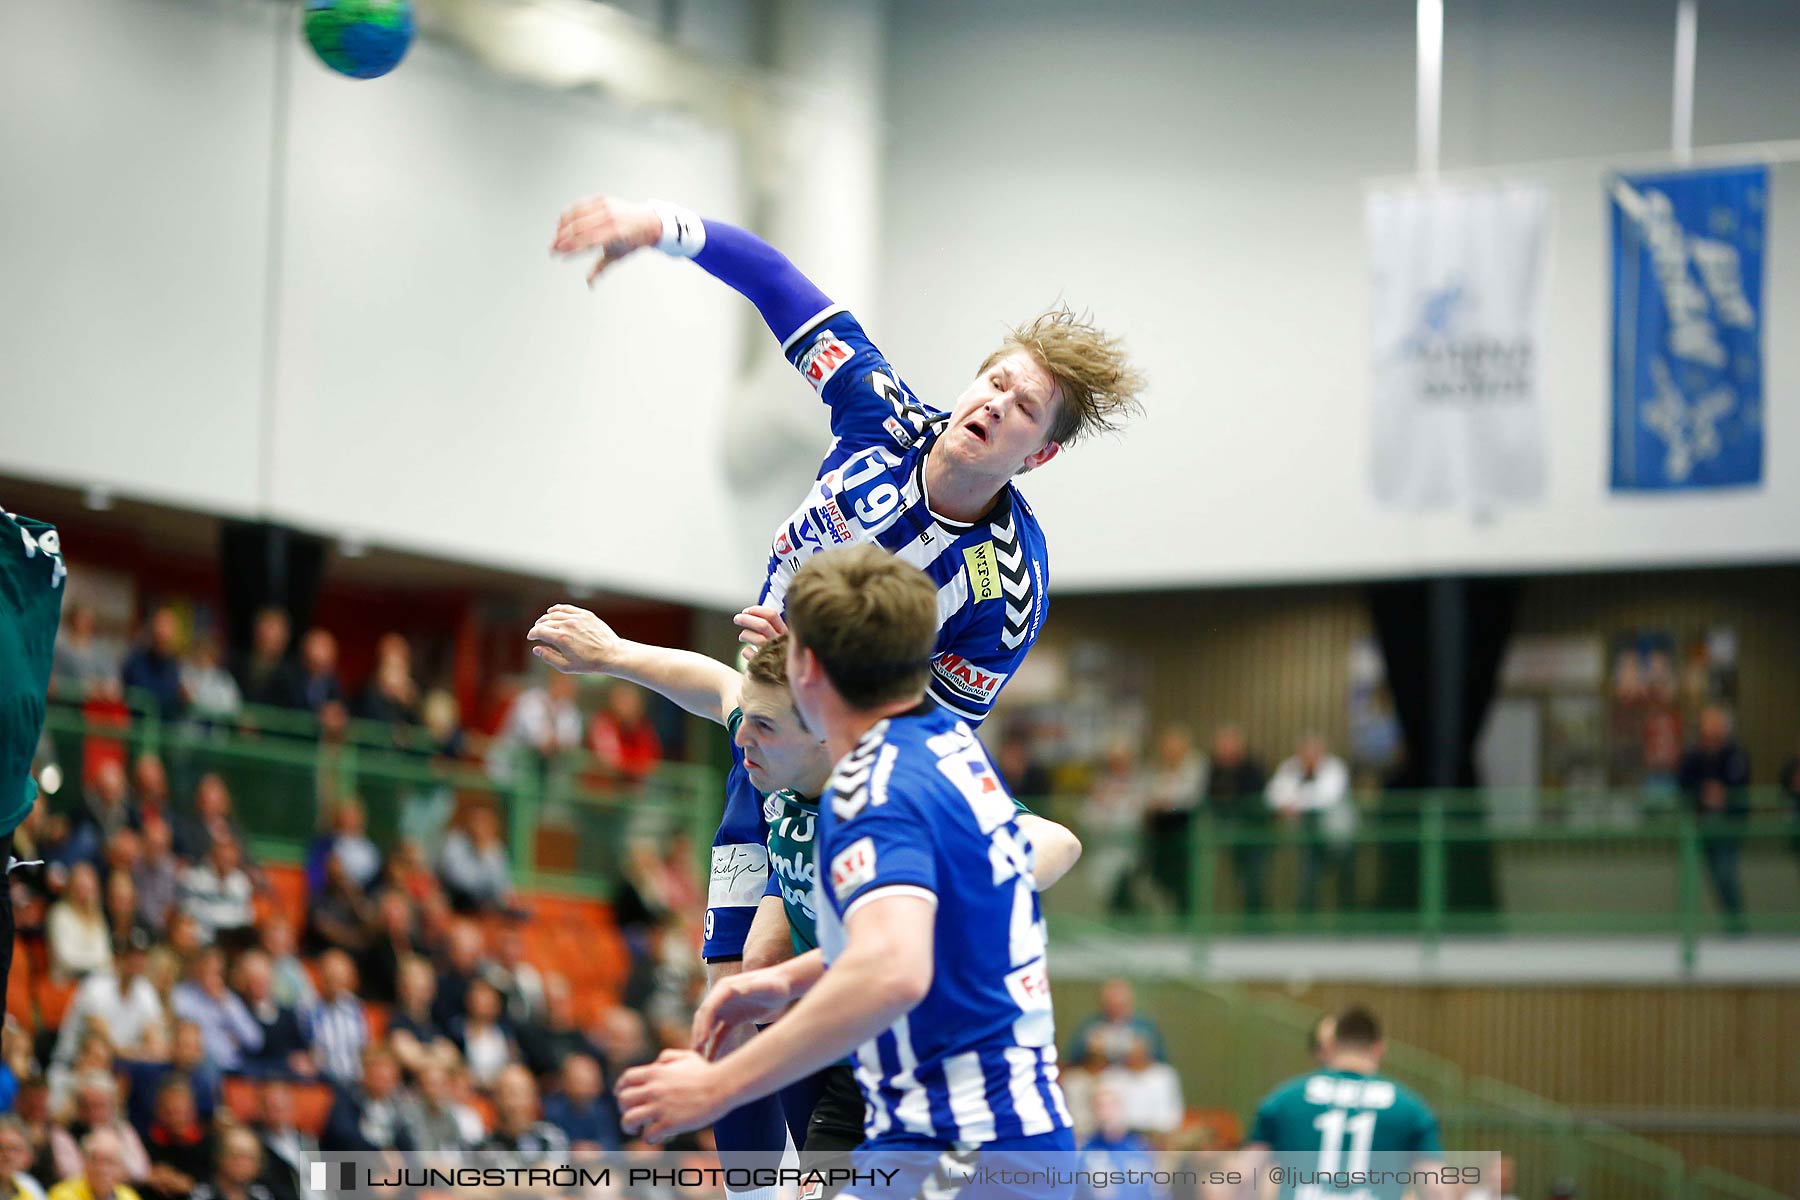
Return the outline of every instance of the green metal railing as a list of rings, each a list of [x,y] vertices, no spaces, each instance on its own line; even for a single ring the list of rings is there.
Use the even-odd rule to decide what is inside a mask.
[[[1689,811],[1634,807],[1629,797],[1600,794],[1577,797],[1548,793],[1532,813],[1509,810],[1484,793],[1382,796],[1381,810],[1363,814],[1354,832],[1336,840],[1299,826],[1230,823],[1199,812],[1175,861],[1182,867],[1178,879],[1167,878],[1168,850],[1135,830],[1084,828],[1080,810],[1052,801],[1032,807],[1072,825],[1083,836],[1085,855],[1067,880],[1045,896],[1046,911],[1076,928],[1185,934],[1201,945],[1217,937],[1278,934],[1411,936],[1430,946],[1456,935],[1657,935],[1678,937],[1691,966],[1701,938],[1717,933],[1800,933],[1800,821],[1788,814],[1784,796],[1760,792],[1744,820],[1700,821]],[[1706,866],[1709,848],[1731,846],[1745,903],[1740,919],[1719,912]],[[1302,904],[1308,857],[1327,863],[1312,906]],[[1246,884],[1262,879],[1263,906],[1254,906]],[[1339,871],[1351,881],[1340,891]]]
[[[312,714],[258,708],[232,724],[160,720],[153,705],[133,704],[129,718],[120,725],[59,704],[50,706],[45,726],[68,776],[78,780],[83,760],[96,746],[114,742],[130,759],[147,752],[161,758],[170,779],[170,807],[178,814],[190,811],[194,786],[208,773],[224,780],[255,855],[268,861],[299,861],[337,800],[354,797],[364,805],[369,835],[383,846],[413,839],[430,858],[450,816],[462,805],[485,801],[501,813],[516,886],[606,896],[623,871],[627,850],[638,837],[663,845],[676,833],[688,834],[701,865],[719,812],[722,781],[711,768],[665,763],[649,778],[632,784],[604,781],[586,754],[568,754],[545,761],[523,754],[498,777],[480,766],[428,757],[424,731],[372,722],[325,740]],[[52,800],[52,810],[73,811],[80,788],[71,784]]]

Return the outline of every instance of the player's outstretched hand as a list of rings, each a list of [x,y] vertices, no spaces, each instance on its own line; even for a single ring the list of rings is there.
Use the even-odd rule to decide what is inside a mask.
[[[602,619],[590,611],[566,604],[551,606],[537,621],[528,633],[528,640],[535,643],[532,653],[566,675],[603,673],[610,664],[622,640]]]
[[[599,250],[599,254],[587,276],[590,287],[600,273],[615,262],[636,250],[656,245],[663,235],[662,219],[650,205],[602,194],[578,202],[562,212],[551,251],[567,258]]]
[[[727,1099],[718,1083],[716,1068],[692,1051],[665,1050],[655,1061],[624,1072],[616,1089],[623,1127],[628,1134],[638,1133],[647,1141],[656,1145],[675,1135],[708,1126],[727,1110]]]
[[[781,610],[768,605],[753,605],[742,611],[733,618],[735,624],[740,628],[739,641],[749,647],[747,654],[752,654],[772,639],[789,631]]]
[[[705,996],[695,1014],[690,1042],[707,1059],[717,1058],[720,1047],[729,1043],[733,1031],[758,1023],[766,1023],[780,1014],[791,1000],[789,986],[776,968],[765,968],[728,976],[718,982]]]

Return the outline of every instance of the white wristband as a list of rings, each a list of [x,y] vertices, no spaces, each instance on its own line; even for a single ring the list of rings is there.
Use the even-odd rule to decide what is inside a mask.
[[[662,236],[656,245],[657,250],[672,256],[693,259],[705,245],[705,227],[700,217],[689,209],[663,201],[652,200],[648,203],[661,219],[663,230]]]

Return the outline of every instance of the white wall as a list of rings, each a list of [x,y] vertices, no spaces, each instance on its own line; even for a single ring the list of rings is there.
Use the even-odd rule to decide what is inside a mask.
[[[1462,513],[1417,517],[1380,510],[1371,499],[1363,192],[1369,177],[1411,171],[1413,151],[1413,3],[1186,3],[1164,0],[1097,6],[1073,0],[998,0],[978,6],[922,0],[892,9],[883,322],[872,332],[925,398],[952,396],[1000,329],[1061,295],[1123,332],[1152,379],[1148,415],[1120,440],[1080,446],[1024,485],[1050,534],[1060,589],[1800,556],[1800,256],[1781,250],[1800,240],[1800,169],[1782,168],[1774,181],[1767,312],[1768,458],[1762,490],[1699,496],[1615,499],[1607,491],[1608,252],[1599,166],[1528,171],[1556,196],[1547,372],[1551,435],[1549,501],[1478,524]],[[1446,6],[1445,167],[1657,151],[1667,143],[1673,4],[1453,3]],[[1695,137],[1703,143],[1800,136],[1800,13],[1789,5],[1703,2]]]
[[[752,179],[773,169],[709,97],[713,123],[500,77],[449,45],[422,38],[392,76],[360,83],[328,73],[300,41],[297,5],[266,0],[61,0],[0,6],[0,429],[0,471],[238,515],[262,515],[331,534],[542,573],[590,585],[733,608],[754,597],[774,520],[801,494],[826,440],[816,401],[783,364],[747,304],[691,266],[650,257],[620,265],[590,294],[578,266],[551,260],[547,250],[561,207],[596,190],[676,199],[715,216],[796,224],[782,240],[830,286],[865,292],[874,272],[880,5],[865,0],[832,12],[788,52],[789,80],[751,75],[758,4],[727,0],[685,6],[673,53],[709,55],[759,104],[798,123],[840,112],[858,155],[834,185],[837,219],[825,226],[792,212],[805,180],[751,205]],[[786,428],[781,459],[746,483],[726,469],[747,412],[754,426]],[[816,17],[819,0],[788,0],[773,9],[797,27]],[[813,55],[866,64],[857,74],[814,66]],[[292,85],[282,102],[280,55]]]

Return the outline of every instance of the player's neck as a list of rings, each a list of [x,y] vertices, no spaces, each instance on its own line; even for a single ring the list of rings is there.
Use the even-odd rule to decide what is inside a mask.
[[[852,751],[868,731],[881,721],[908,711],[918,706],[921,698],[915,697],[891,702],[870,710],[853,709],[840,703],[833,706],[833,711],[827,715],[825,722],[826,745],[835,763],[840,761]]]
[[[923,465],[923,485],[928,508],[933,514],[961,524],[974,524],[987,513],[1006,484],[1006,480],[995,481],[984,476],[954,470],[943,455],[928,452]]]
[[[1328,1069],[1371,1075],[1378,1074],[1379,1060],[1375,1055],[1351,1051],[1336,1053],[1328,1063]]]

